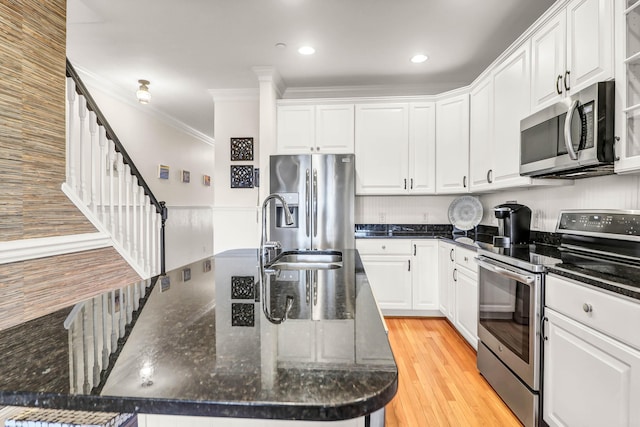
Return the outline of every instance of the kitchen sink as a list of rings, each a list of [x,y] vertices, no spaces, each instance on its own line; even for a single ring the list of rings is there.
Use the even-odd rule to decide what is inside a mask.
[[[285,251],[275,258],[272,262],[267,265],[268,268],[284,270],[299,270],[322,269],[336,269],[342,267],[342,253],[337,251]]]

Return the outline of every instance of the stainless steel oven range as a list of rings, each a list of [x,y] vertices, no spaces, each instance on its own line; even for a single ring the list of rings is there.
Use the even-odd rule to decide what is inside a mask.
[[[508,248],[495,248],[491,245],[482,245],[478,252],[477,262],[478,266],[479,315],[478,334],[479,340],[477,358],[478,369],[514,413],[526,427],[537,426],[539,422],[540,404],[541,353],[540,330],[543,306],[544,284],[546,266],[560,263],[559,259],[536,253],[534,245],[513,245]]]

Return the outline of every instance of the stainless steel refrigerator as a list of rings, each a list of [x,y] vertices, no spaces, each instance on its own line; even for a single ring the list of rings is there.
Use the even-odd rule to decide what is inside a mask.
[[[270,157],[270,193],[277,193],[284,197],[290,208],[294,221],[290,226],[285,223],[282,202],[271,203],[270,212],[270,240],[278,241],[282,244],[283,250],[304,249],[322,250],[329,249],[355,249],[354,224],[355,180],[355,159],[353,154],[312,154],[310,155],[278,155]]]

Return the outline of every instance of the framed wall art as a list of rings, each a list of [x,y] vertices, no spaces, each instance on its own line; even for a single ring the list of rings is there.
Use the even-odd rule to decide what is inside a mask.
[[[164,165],[160,164],[158,168],[158,178],[168,180],[170,175],[170,168],[168,165]]]
[[[211,178],[210,176],[205,174],[204,176],[203,174],[203,185],[207,186],[211,186]]]
[[[231,188],[253,188],[254,169],[252,165],[232,165],[230,171]]]
[[[253,137],[246,137],[244,138],[231,138],[231,161],[253,161]]]
[[[183,183],[189,183],[190,181],[190,172],[185,170],[183,170],[182,173],[182,179],[181,179]]]

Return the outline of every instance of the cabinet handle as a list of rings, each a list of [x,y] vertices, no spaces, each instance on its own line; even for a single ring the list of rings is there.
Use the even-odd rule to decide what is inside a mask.
[[[556,82],[556,90],[559,95],[563,94],[562,93],[561,80],[562,82],[562,75],[558,75]]]
[[[487,172],[487,181],[488,183],[492,183],[493,179],[493,174],[492,169],[489,169]]]
[[[584,312],[587,313],[591,313],[593,310],[592,304],[584,303],[582,307]]]
[[[414,248],[413,255],[416,256],[416,250],[417,252],[416,244],[414,244],[413,247]]]
[[[454,253],[454,248],[451,248],[450,253],[450,259],[453,263],[454,259],[453,255]]]
[[[542,317],[540,320],[540,331],[542,338],[543,336],[544,341],[546,341],[548,340],[548,336],[546,336],[545,331],[545,323],[548,319],[546,317]]]
[[[568,91],[570,90],[570,87],[568,83],[568,78],[570,75],[570,71],[567,70],[565,73],[564,78],[564,86],[567,92]]]
[[[456,283],[457,281],[457,269],[454,269],[452,273],[453,277],[453,279]]]
[[[411,260],[408,260],[408,271],[411,271]]]
[[[407,180],[405,177],[404,182],[404,188],[406,191],[407,187]]]
[[[467,176],[463,176],[463,187],[466,188],[467,186]]]
[[[410,180],[410,189],[413,189],[414,188],[413,183],[413,182],[414,181],[412,177]]]

